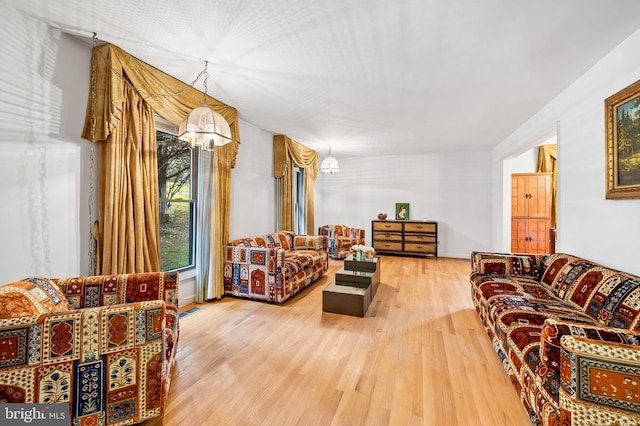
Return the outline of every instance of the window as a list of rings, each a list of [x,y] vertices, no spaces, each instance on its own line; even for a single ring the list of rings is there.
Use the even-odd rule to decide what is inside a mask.
[[[197,174],[196,165],[197,150],[192,150],[174,134],[157,129],[158,182],[160,207],[160,251],[161,267],[162,271],[185,269],[194,266],[194,253],[196,208],[195,195],[197,191]]]
[[[306,234],[305,217],[305,195],[304,174],[304,170],[296,166],[294,169],[293,189],[294,209],[294,233],[303,235]]]

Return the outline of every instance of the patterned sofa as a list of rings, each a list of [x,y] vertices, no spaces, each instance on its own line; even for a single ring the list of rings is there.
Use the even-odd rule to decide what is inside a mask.
[[[471,276],[472,297],[477,311],[509,376],[534,424],[555,425],[640,425],[640,277],[617,271],[568,254],[526,255],[473,252]]]
[[[274,302],[282,302],[326,273],[328,269],[327,238],[320,236],[299,235],[286,231],[280,231],[267,235],[233,240],[225,246],[224,271],[224,294]]]
[[[349,227],[340,224],[319,226],[318,234],[322,236],[327,236],[329,242],[328,251],[329,256],[334,259],[342,259],[346,257],[350,254],[352,245],[365,244],[365,230],[359,228]]]
[[[147,419],[161,416],[165,407],[178,340],[178,277],[176,273],[142,273],[132,274],[54,279],[31,277],[0,287],[0,402],[15,403],[68,403],[72,425],[114,425],[139,423]]]

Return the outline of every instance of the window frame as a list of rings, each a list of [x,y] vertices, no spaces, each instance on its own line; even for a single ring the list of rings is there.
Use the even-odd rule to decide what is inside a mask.
[[[199,170],[198,169],[198,150],[191,148],[190,153],[191,166],[190,167],[190,192],[188,200],[180,199],[171,200],[172,203],[189,203],[190,216],[189,221],[189,227],[190,231],[189,240],[189,254],[190,264],[170,269],[164,269],[161,262],[161,270],[164,272],[173,271],[181,273],[186,271],[195,270],[197,254],[196,251],[196,243],[198,235],[197,223],[198,213],[197,205],[198,183]],[[162,132],[176,137],[177,141],[178,128],[174,125],[162,117],[156,114],[156,123],[155,130],[157,136],[157,132]],[[161,203],[170,201],[163,197],[159,197],[158,203],[159,209]],[[161,240],[159,241],[160,255],[162,252]],[[156,140],[157,149],[160,149],[158,140]],[[162,226],[159,222],[159,234]],[[158,179],[161,177],[158,172]]]

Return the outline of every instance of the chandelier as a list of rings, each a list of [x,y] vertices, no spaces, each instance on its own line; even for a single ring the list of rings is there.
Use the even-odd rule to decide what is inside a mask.
[[[179,127],[178,138],[183,141],[188,143],[190,148],[199,148],[206,151],[213,151],[215,146],[219,146],[224,145],[232,141],[231,133],[229,125],[221,114],[213,110],[207,105],[208,61],[205,61],[205,66],[201,75],[204,75],[204,99],[203,106],[193,109],[182,122]]]
[[[330,174],[332,175],[340,171],[338,162],[331,154],[331,145],[329,148],[329,156],[325,158],[322,162],[320,166],[320,172],[324,174]]]

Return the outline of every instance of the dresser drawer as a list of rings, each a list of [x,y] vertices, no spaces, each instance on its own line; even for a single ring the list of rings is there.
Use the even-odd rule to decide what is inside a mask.
[[[373,222],[373,230],[378,230],[397,231],[401,232],[402,230],[402,223],[386,222]]]
[[[405,232],[436,232],[436,224],[434,223],[406,223],[405,226]]]
[[[405,233],[405,242],[410,243],[435,243],[436,241],[436,235],[434,234],[429,234],[409,233]]]
[[[436,243],[411,243],[405,242],[404,246],[404,250],[408,252],[431,253],[436,253]]]
[[[377,241],[402,241],[402,234],[398,232],[387,232],[375,231],[374,236],[373,234],[373,239]]]
[[[374,241],[373,244],[374,249],[379,250],[385,250],[402,251],[402,242],[396,242],[378,241]]]

